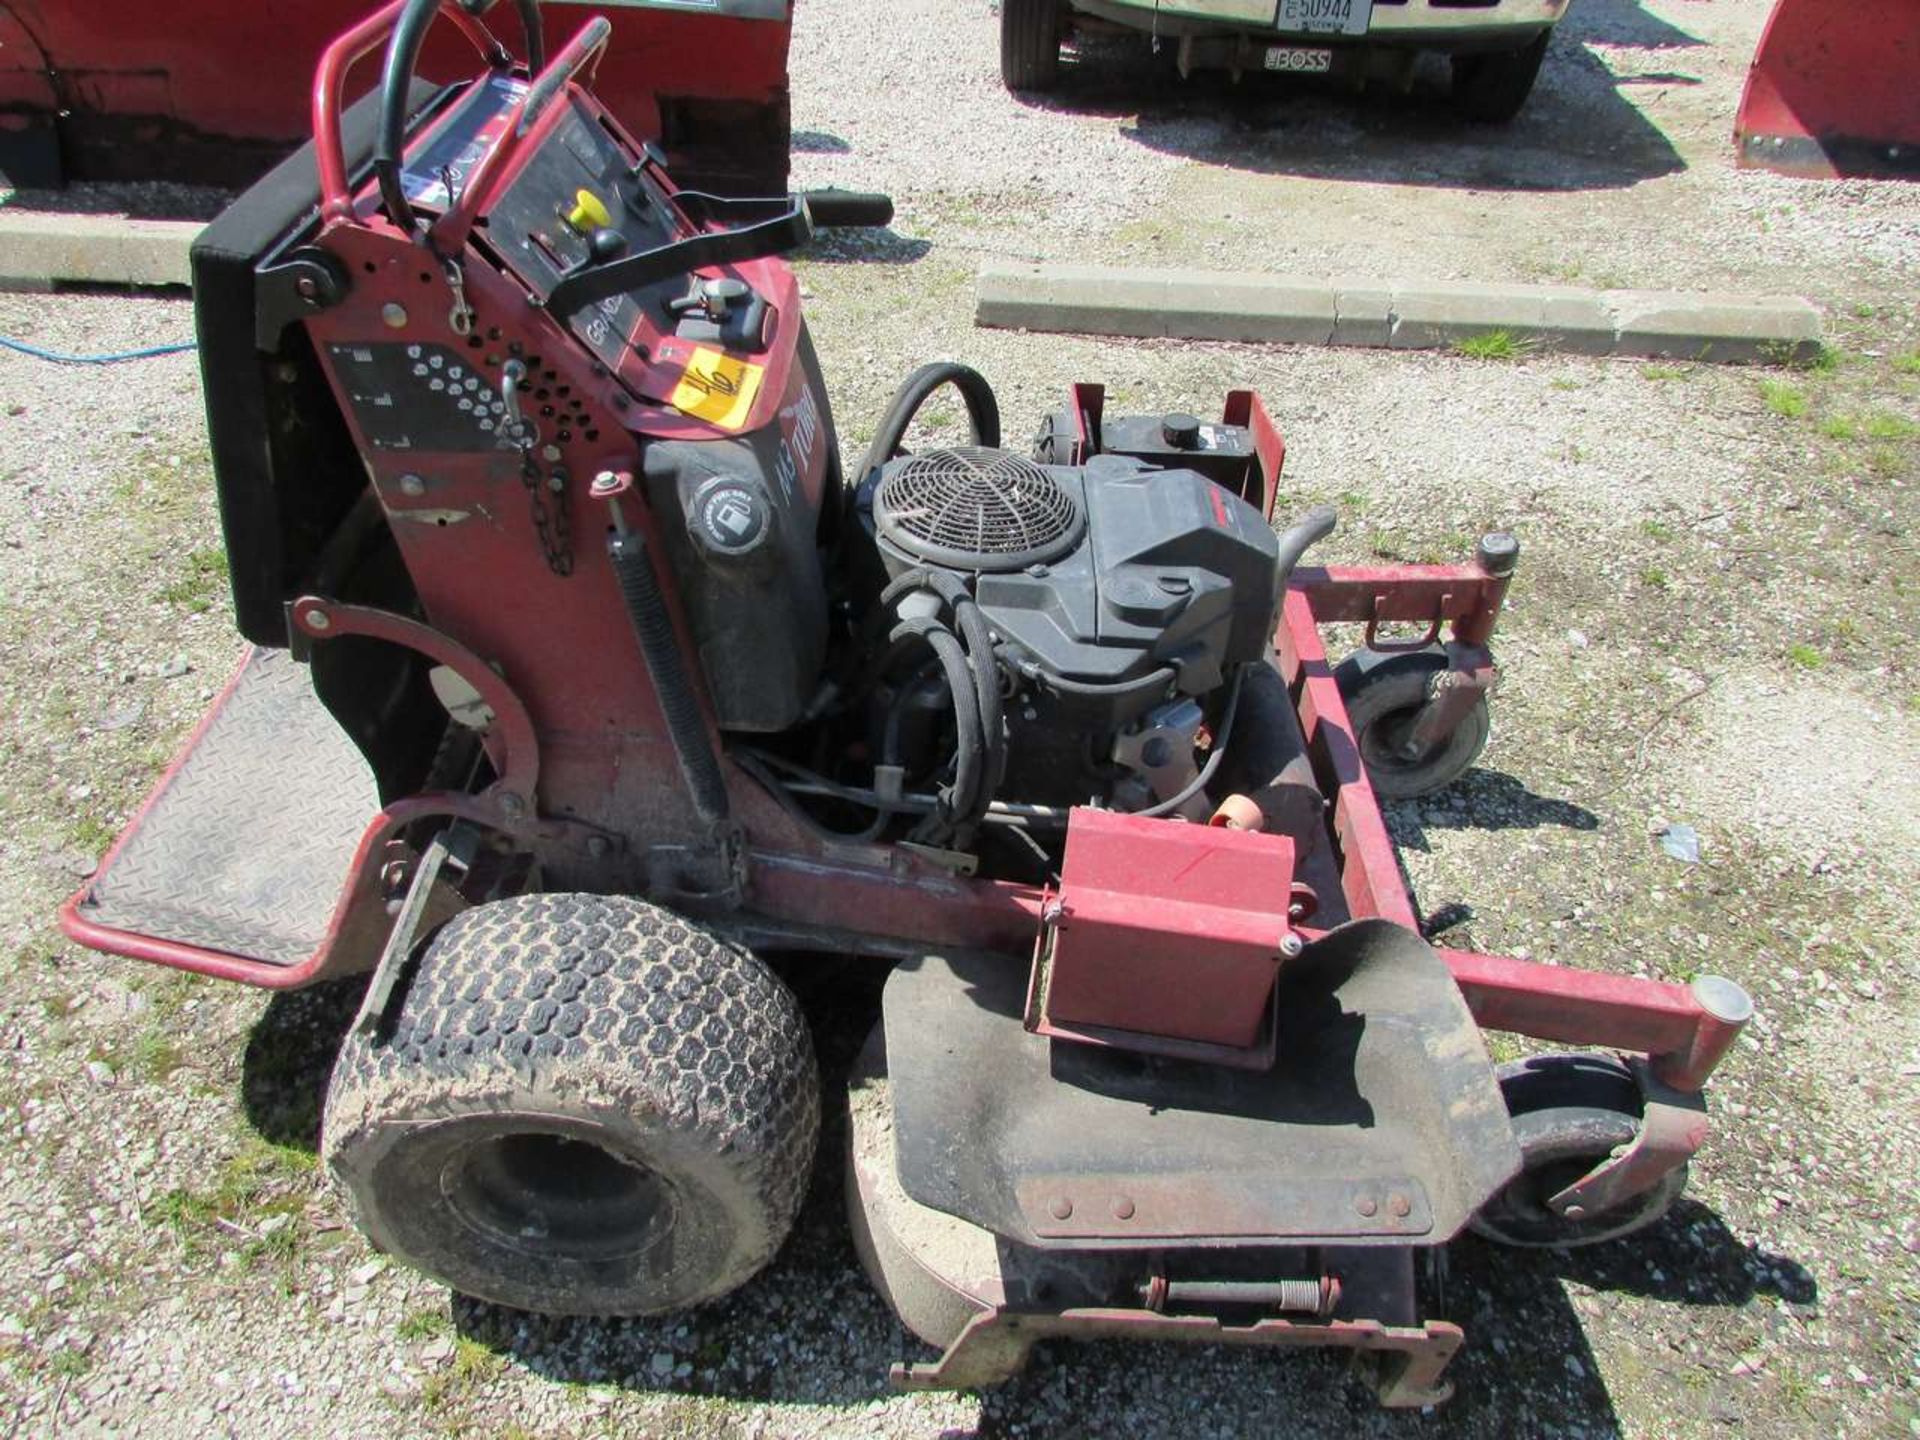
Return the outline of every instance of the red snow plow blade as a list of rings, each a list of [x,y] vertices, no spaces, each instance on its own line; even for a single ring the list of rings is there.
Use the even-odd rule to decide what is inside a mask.
[[[243,0],[0,0],[0,174],[16,186],[50,187],[73,180],[165,180],[245,187],[311,135],[310,90],[315,64],[328,40],[360,14],[367,0],[314,0],[272,5]],[[684,186],[758,195],[785,191],[790,137],[787,71],[791,6],[778,0],[547,0],[544,29],[556,45],[594,9],[606,9],[614,30],[597,72],[598,92],[630,130],[660,143]],[[470,53],[457,36],[441,31],[426,41],[422,73],[435,81],[464,75]],[[499,34],[519,36],[513,5],[489,2]],[[361,89],[372,83],[372,64],[358,77]]]
[[[1735,138],[1739,165],[1803,177],[1876,176],[1920,179],[1920,0],[1779,0],[1758,45],[1736,121]]]

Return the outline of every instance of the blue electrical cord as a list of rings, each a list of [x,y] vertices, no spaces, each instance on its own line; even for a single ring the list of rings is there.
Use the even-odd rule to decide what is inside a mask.
[[[124,351],[93,355],[73,354],[48,350],[0,335],[0,347],[42,360],[65,364],[98,365],[156,357],[193,350],[197,342],[188,341]]]

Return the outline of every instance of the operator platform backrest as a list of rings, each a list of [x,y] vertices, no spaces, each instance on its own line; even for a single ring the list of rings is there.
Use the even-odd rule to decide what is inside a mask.
[[[303,329],[290,323],[275,336],[260,335],[261,295],[255,278],[261,265],[312,234],[318,219],[319,185],[311,141],[257,181],[200,234],[191,249],[195,314],[210,444],[239,630],[253,643],[284,648],[288,642],[284,606],[303,582],[321,548],[365,487],[365,473]],[[356,189],[369,171],[379,100],[370,94],[347,110],[342,119],[344,154]],[[456,90],[416,80],[409,97],[410,126],[443,106]]]

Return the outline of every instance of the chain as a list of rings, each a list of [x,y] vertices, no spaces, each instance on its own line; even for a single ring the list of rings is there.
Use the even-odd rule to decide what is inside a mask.
[[[543,478],[534,460],[531,444],[522,448],[521,480],[529,496],[530,515],[550,570],[557,576],[568,577],[574,569],[574,558],[570,541],[570,512],[567,473],[563,467],[556,465],[549,476]]]
[[[521,413],[519,392],[527,377],[527,366],[516,357],[503,366],[501,393],[504,416],[498,434],[499,444],[519,449],[521,460],[521,481],[529,496],[530,515],[548,565],[554,575],[565,577],[573,573],[574,561],[570,540],[568,474],[564,467],[556,463],[548,476],[543,477],[533,455],[540,436],[536,425]]]

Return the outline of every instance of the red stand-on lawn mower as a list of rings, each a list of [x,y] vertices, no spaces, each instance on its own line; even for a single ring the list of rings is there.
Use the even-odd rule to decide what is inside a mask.
[[[69,935],[101,949],[274,988],[372,972],[326,1102],[324,1157],[373,1243],[465,1292],[540,1312],[651,1313],[697,1304],[742,1284],[778,1250],[799,1205],[815,1151],[821,1088],[800,1008],[758,953],[890,961],[878,1025],[851,1082],[850,1200],[857,1243],[877,1286],[941,1358],[895,1368],[902,1386],[970,1386],[1009,1377],[1043,1337],[1110,1336],[1355,1349],[1387,1404],[1434,1403],[1462,1332],[1420,1312],[1418,1267],[1467,1226],[1517,1245],[1580,1244],[1646,1225],[1672,1201],[1706,1129],[1701,1089],[1751,1009],[1731,982],[1653,983],[1433,948],[1420,936],[1376,796],[1421,794],[1461,775],[1485,740],[1493,629],[1518,556],[1502,534],[1461,567],[1305,568],[1332,515],[1271,528],[1283,441],[1256,395],[1231,393],[1220,418],[1107,416],[1099,386],[1077,386],[1025,455],[1002,449],[993,393],[971,369],[930,365],[900,391],[858,473],[842,479],[828,400],[784,253],[822,224],[887,224],[885,198],[832,194],[742,202],[681,190],[587,88],[607,27],[592,20],[550,61],[514,66],[468,7],[396,0],[331,46],[315,84],[315,140],[213,224],[194,252],[208,414],[240,628],[255,646],[142,812],[63,914]],[[437,91],[412,81],[413,55],[437,14],[472,38],[487,67],[471,83]],[[914,412],[948,383],[965,399],[971,447],[901,454]],[[1631,1051],[1490,1064],[1479,1027]],[[344,70],[385,41],[380,93],[339,114]],[[1367,647],[1330,666],[1319,627],[1365,624]]]

